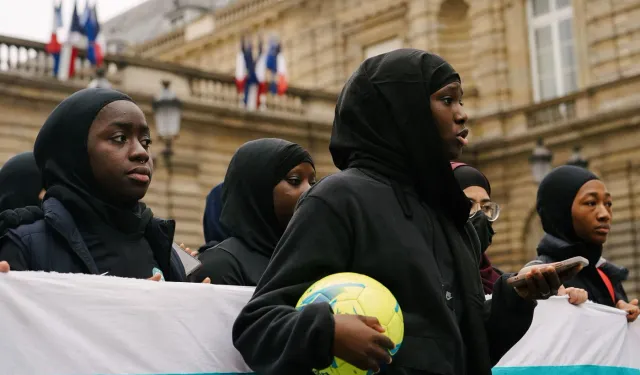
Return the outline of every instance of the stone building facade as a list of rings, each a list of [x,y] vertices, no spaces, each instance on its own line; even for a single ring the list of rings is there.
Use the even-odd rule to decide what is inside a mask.
[[[302,145],[314,155],[317,174],[322,177],[335,171],[328,152],[328,145],[336,96],[322,91],[310,91],[293,86],[284,97],[268,97],[265,111],[248,112],[239,106],[239,98],[232,76],[207,72],[178,65],[119,55],[106,55],[105,60],[108,79],[115,88],[130,95],[142,109],[152,130],[153,143],[151,150],[155,165],[153,178],[147,195],[144,200],[157,216],[176,219],[177,223],[175,240],[196,248],[203,243],[202,218],[206,194],[223,179],[230,159],[239,146],[250,140],[267,137],[284,138]],[[61,82],[51,76],[53,61],[45,51],[42,43],[0,36],[0,114],[0,163],[4,162],[15,154],[32,149],[35,137],[48,115],[59,102],[72,93],[87,86],[94,71],[83,56],[77,60],[77,75],[70,81]],[[154,95],[160,94],[162,80],[171,80],[171,87],[184,104],[179,137],[173,142],[172,175],[168,174],[165,162],[161,155],[165,146],[155,130],[152,102]]]
[[[137,54],[208,70],[233,73],[240,35],[258,36],[274,33],[281,38],[292,84],[313,90],[320,89],[337,93],[352,71],[367,57],[401,47],[412,47],[436,52],[446,58],[461,74],[465,91],[465,107],[471,118],[472,144],[463,158],[488,174],[494,189],[493,199],[502,205],[503,214],[496,224],[497,235],[489,253],[497,264],[508,270],[515,270],[535,255],[535,247],[542,233],[535,211],[535,185],[527,162],[537,139],[542,138],[554,154],[554,166],[565,163],[575,145],[582,145],[582,155],[590,160],[590,167],[605,180],[615,199],[614,227],[604,256],[632,269],[628,287],[636,295],[640,290],[640,252],[637,229],[640,211],[636,202],[639,198],[640,138],[637,134],[640,117],[640,25],[636,21],[640,15],[640,0],[249,0],[245,0],[201,18],[174,33],[139,46],[134,50]]]
[[[184,26],[129,49],[124,56],[111,56],[118,68],[112,76],[125,88],[149,100],[149,79],[167,75],[176,78],[182,93],[190,102],[178,148],[185,167],[172,187],[180,198],[179,231],[197,244],[203,196],[211,185],[220,180],[230,155],[245,139],[268,135],[291,139],[310,147],[319,163],[321,174],[333,171],[327,148],[331,122],[331,106],[346,79],[364,58],[403,46],[424,49],[443,55],[461,74],[465,93],[465,108],[469,112],[472,144],[462,158],[480,168],[491,179],[494,200],[502,205],[502,215],[495,225],[497,233],[489,252],[496,265],[513,271],[532,258],[542,233],[535,211],[535,184],[527,161],[539,137],[554,154],[553,165],[563,164],[570,156],[572,148],[579,144],[591,167],[606,183],[614,197],[614,226],[604,256],[632,270],[627,286],[632,296],[640,293],[640,250],[638,241],[640,148],[640,28],[640,0],[237,0],[230,6],[205,15]],[[232,76],[241,35],[256,38],[276,33],[282,41],[292,88],[287,99],[272,98],[271,110],[263,113],[245,113],[234,104]],[[40,123],[34,119],[28,136],[16,127],[0,126],[0,130],[26,144]],[[160,208],[164,183],[154,183],[151,201]],[[50,99],[39,114],[41,120],[54,101]],[[0,97],[9,112],[18,106]],[[21,110],[33,116],[26,101]],[[2,149],[2,158],[10,153]]]

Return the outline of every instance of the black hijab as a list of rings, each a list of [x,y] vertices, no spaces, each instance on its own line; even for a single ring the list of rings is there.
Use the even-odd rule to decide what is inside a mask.
[[[121,233],[141,237],[152,215],[151,211],[142,203],[126,206],[121,202],[109,201],[96,181],[90,165],[87,147],[89,130],[98,113],[107,105],[113,102],[122,100],[134,102],[129,96],[114,90],[99,88],[90,88],[78,91],[65,99],[52,111],[39,132],[34,147],[34,155],[38,166],[42,173],[44,186],[47,191],[44,200],[53,197],[59,200],[72,214],[77,224],[91,231],[105,232],[99,229],[105,225]],[[108,244],[113,241],[103,232],[100,239]]]
[[[491,189],[490,184],[488,180],[485,175],[478,170],[464,163],[451,163],[454,174],[454,176],[461,188],[463,190],[469,187],[476,186],[483,188],[490,197],[491,195]]]
[[[227,237],[222,228],[220,221],[220,217],[222,209],[222,190],[223,182],[212,188],[206,199],[205,209],[203,217],[203,226],[205,242],[208,243],[214,242],[218,243],[227,238]]]
[[[241,146],[233,156],[226,173],[222,189],[222,210],[220,221],[227,236],[241,239],[250,249],[270,257],[284,230],[278,222],[274,209],[273,189],[294,167],[303,162],[309,162],[313,167],[313,161],[308,152],[298,145],[281,139],[266,138],[248,142]]]
[[[578,192],[584,184],[590,181],[599,179],[595,174],[583,168],[565,165],[557,168],[552,171],[544,178],[539,187],[537,195],[537,211],[540,217],[545,233],[565,242],[567,246],[547,246],[558,241],[542,240],[537,253],[554,252],[551,256],[555,259],[564,259],[574,256],[586,256],[590,262],[590,266],[594,266],[602,254],[602,246],[588,243],[577,236],[573,227],[572,206]]]
[[[29,206],[40,206],[40,200],[39,195],[43,188],[41,175],[32,152],[24,152],[11,158],[4,164],[0,170],[0,212],[11,209],[21,208]]]
[[[446,155],[444,143],[439,134],[435,120],[430,109],[430,95],[452,82],[460,82],[460,77],[448,63],[437,55],[414,49],[401,49],[367,59],[350,78],[343,89],[337,104],[330,145],[330,149],[335,166],[342,170],[352,167],[371,169],[386,176],[396,183],[412,185],[428,205],[451,218],[458,228],[462,228],[468,219],[470,203],[456,182]]]

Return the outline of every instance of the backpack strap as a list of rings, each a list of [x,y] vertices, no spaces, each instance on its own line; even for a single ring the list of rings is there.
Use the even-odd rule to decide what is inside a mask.
[[[599,274],[607,289],[613,301],[614,306],[615,306],[617,301],[616,301],[614,289],[611,281],[604,271],[603,271],[599,268],[597,268],[598,274]]]

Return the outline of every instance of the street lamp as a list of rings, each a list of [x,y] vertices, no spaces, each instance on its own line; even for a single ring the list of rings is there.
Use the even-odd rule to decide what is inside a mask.
[[[552,163],[553,155],[551,151],[544,146],[543,138],[539,138],[531,156],[530,155],[529,161],[531,168],[533,177],[535,182],[539,184],[544,178],[552,169]]]
[[[165,147],[162,153],[167,169],[167,179],[166,184],[168,217],[172,218],[172,199],[171,192],[172,168],[172,159],[173,153],[172,144],[173,140],[177,137],[180,129],[182,110],[182,103],[170,88],[171,81],[163,80],[162,83],[163,88],[159,95],[155,97],[152,104],[154,112],[156,128],[160,138],[165,142]]]
[[[567,165],[571,165],[579,167],[586,169],[588,168],[589,162],[584,158],[582,156],[580,152],[581,150],[581,146],[577,145],[575,147],[574,145],[573,153],[566,163]]]

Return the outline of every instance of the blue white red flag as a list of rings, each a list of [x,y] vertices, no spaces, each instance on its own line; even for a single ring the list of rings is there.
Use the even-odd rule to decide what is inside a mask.
[[[102,52],[100,46],[97,42],[97,38],[100,31],[100,26],[97,15],[96,5],[94,4],[92,8],[90,8],[88,17],[85,22],[83,28],[88,41],[87,50],[87,57],[90,62],[95,66],[101,66],[103,58]]]
[[[242,95],[242,103],[247,110],[254,110],[260,107],[261,98],[266,91],[265,79],[266,73],[266,57],[263,52],[262,43],[259,41],[257,58],[254,61],[253,52],[253,45],[242,36],[239,50],[236,59],[236,69],[235,80],[238,93]]]
[[[58,41],[57,34],[58,29],[63,26],[62,21],[62,14],[61,3],[56,4],[54,1],[54,7],[52,27],[51,37],[49,43],[45,47],[46,52],[50,54],[53,58],[53,76],[58,77],[61,45]]]
[[[84,30],[80,22],[80,18],[77,11],[77,0],[74,5],[74,6],[69,33],[60,53],[60,59],[58,75],[59,80],[65,81],[74,76],[75,72],[75,64],[79,49],[86,47],[86,39],[84,34]]]
[[[269,50],[266,57],[266,65],[268,76],[267,84],[270,92],[274,94],[283,95],[286,91],[288,87],[288,81],[286,63],[284,56],[282,52],[282,47],[280,42],[274,39],[270,43]]]

